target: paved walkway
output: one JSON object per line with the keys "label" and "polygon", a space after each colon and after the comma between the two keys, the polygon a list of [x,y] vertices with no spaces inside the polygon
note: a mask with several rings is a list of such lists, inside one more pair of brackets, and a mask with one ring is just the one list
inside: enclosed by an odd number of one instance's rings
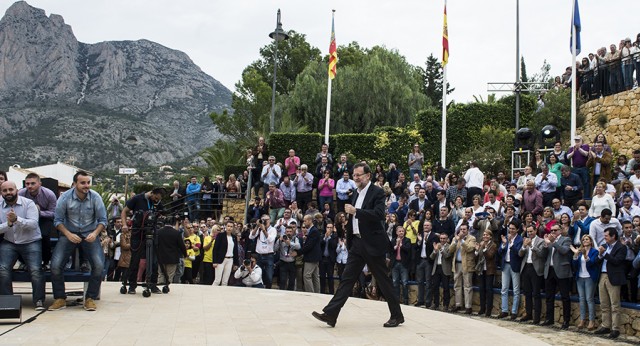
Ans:
{"label": "paved walkway", "polygon": [[[403,306],[406,323],[395,329],[382,328],[382,324],[389,318],[386,303],[360,299],[349,299],[334,329],[312,318],[311,312],[322,308],[331,299],[329,295],[229,287],[210,287],[195,285],[171,285],[171,293],[144,298],[140,295],[120,295],[118,283],[104,283],[97,312],[85,312],[81,305],[68,307],[60,311],[41,313],[35,320],[7,332],[16,325],[0,325],[0,340],[1,345],[32,345],[53,344],[76,345],[193,345],[213,344],[218,345],[454,345],[505,345],[509,344],[526,345],[560,344],[559,340],[567,340],[566,344],[591,343],[600,339],[579,334],[517,324],[510,322],[444,313],[419,308]],[[24,296],[23,320],[35,315],[29,296]],[[28,292],[29,285],[16,285],[16,291]],[[49,294],[47,303],[52,302]],[[70,297],[69,302],[78,297]]]}

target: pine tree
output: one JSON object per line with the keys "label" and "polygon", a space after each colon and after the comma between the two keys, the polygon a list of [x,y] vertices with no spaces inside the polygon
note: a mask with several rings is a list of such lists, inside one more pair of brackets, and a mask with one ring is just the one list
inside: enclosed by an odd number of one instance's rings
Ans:
{"label": "pine tree", "polygon": [[[418,67],[418,72],[421,78],[421,87],[422,91],[427,97],[431,101],[431,105],[442,107],[443,73],[442,65],[434,55],[430,54],[425,62],[426,68]],[[449,82],[447,82],[447,94],[449,94],[455,90],[455,88],[451,88]]]}

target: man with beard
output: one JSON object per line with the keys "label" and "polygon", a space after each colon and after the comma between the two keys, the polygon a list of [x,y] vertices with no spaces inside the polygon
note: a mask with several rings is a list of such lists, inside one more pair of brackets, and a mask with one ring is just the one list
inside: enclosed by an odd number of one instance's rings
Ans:
{"label": "man with beard", "polygon": [[74,175],[74,187],[62,195],[58,201],[55,213],[54,225],[61,234],[52,254],[51,269],[51,278],[55,302],[47,310],[54,311],[66,308],[66,297],[63,270],[68,259],[75,249],[80,245],[91,266],[91,272],[84,302],[84,309],[88,311],[96,311],[95,301],[98,297],[104,269],[104,253],[98,237],[107,225],[106,209],[100,195],[91,189],[91,179],[87,172],[79,171]]}
{"label": "man with beard", "polygon": [[41,235],[38,223],[38,208],[34,202],[24,197],[18,195],[15,182],[7,181],[0,185],[0,189],[3,199],[0,203],[0,234],[4,234],[4,239],[0,244],[0,291],[0,295],[13,295],[12,282],[12,268],[18,256],[22,257],[26,263],[31,276],[32,286],[32,299],[37,311],[44,310],[45,290],[45,281],[42,269],[42,256]]}

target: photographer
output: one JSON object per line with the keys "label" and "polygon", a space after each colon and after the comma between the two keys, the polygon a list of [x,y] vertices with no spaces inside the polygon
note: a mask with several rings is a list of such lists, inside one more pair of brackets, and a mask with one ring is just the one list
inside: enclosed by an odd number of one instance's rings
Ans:
{"label": "photographer", "polygon": [[269,215],[263,215],[260,220],[260,221],[251,231],[249,235],[249,239],[256,240],[256,244],[255,251],[258,256],[258,263],[266,270],[262,274],[265,287],[271,288],[274,268],[274,246],[277,235],[276,229],[270,225],[271,221]]}
{"label": "photographer", "polygon": [[241,282],[237,284],[237,286],[246,287],[260,288],[264,288],[262,280],[262,269],[256,264],[256,259],[253,255],[251,259],[245,259],[242,266],[239,267],[234,274],[235,279],[241,279]]}
{"label": "photographer", "polygon": [[280,257],[279,268],[279,280],[278,285],[281,290],[287,289],[288,290],[293,291],[295,287],[296,271],[295,261],[298,251],[301,247],[298,239],[295,235],[295,225],[287,225],[285,233],[276,243],[275,246],[275,250],[279,252]]}
{"label": "photographer", "polygon": [[[151,213],[156,213],[163,210],[163,206],[161,200],[165,193],[165,188],[155,188],[151,191],[145,192],[136,195],[126,202],[126,205],[121,214],[122,226],[123,231],[129,229],[126,222],[128,214],[133,213],[131,235],[131,252],[132,256],[129,268],[128,281],[130,285],[128,292],[130,294],[136,294],[138,267],[141,259],[146,257],[144,242],[144,236],[145,230],[149,231],[153,229],[153,226],[144,224]],[[150,281],[150,289],[152,293],[163,293],[156,287],[157,275],[158,275],[155,263],[151,266],[154,268],[151,274]],[[148,259],[151,260],[155,262],[155,259]]]}

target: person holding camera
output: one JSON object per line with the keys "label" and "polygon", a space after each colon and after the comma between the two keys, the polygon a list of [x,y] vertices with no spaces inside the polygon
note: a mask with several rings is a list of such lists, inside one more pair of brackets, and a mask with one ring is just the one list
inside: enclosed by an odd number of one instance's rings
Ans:
{"label": "person holding camera", "polygon": [[234,235],[235,222],[231,221],[227,221],[224,232],[218,233],[215,239],[213,247],[213,267],[215,270],[215,279],[212,283],[216,286],[227,286],[231,272],[236,269],[239,263],[238,242]]}
{"label": "person holding camera", "polygon": [[271,224],[270,216],[265,214],[260,218],[259,223],[254,226],[249,235],[249,240],[256,240],[255,248],[255,252],[257,255],[257,262],[264,270],[260,270],[263,276],[262,279],[266,288],[271,288],[274,268],[274,247],[277,236],[277,231]]}
{"label": "person holding camera", "polygon": [[[128,200],[121,214],[122,227],[123,231],[128,229],[127,216],[131,213],[133,214],[131,234],[131,261],[129,267],[128,279],[129,285],[128,294],[135,294],[137,285],[137,276],[140,260],[146,257],[146,250],[144,244],[144,234],[145,227],[144,222],[150,213],[162,211],[163,207],[161,200],[165,193],[164,188],[154,188],[153,190],[138,194]],[[156,265],[152,265],[153,269],[151,277],[151,292],[158,294],[162,292],[154,285],[157,279],[157,270]]]}
{"label": "person holding camera", "polygon": [[234,274],[234,278],[242,280],[236,285],[242,287],[265,288],[262,279],[262,270],[257,264],[256,258],[252,255],[251,259],[245,259],[242,265],[238,268]]}
{"label": "person holding camera", "polygon": [[275,244],[275,250],[279,252],[280,257],[279,266],[279,280],[278,284],[280,289],[294,291],[296,280],[296,269],[295,262],[297,254],[301,247],[298,237],[295,236],[295,224],[292,225],[287,225],[285,232]]}

